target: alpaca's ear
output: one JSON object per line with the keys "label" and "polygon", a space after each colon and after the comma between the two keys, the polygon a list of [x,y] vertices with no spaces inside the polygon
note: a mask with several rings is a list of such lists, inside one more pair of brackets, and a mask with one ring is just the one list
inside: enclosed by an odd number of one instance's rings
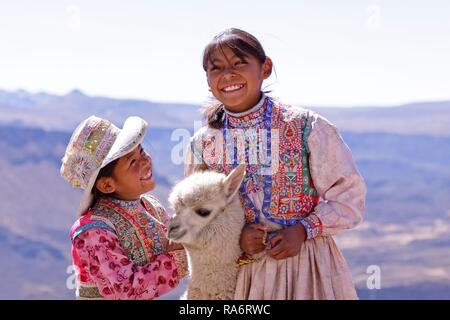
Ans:
{"label": "alpaca's ear", "polygon": [[227,200],[231,200],[233,196],[237,193],[245,176],[246,170],[245,172],[246,167],[245,164],[241,164],[230,172],[228,176],[224,179],[224,189],[227,199]]}

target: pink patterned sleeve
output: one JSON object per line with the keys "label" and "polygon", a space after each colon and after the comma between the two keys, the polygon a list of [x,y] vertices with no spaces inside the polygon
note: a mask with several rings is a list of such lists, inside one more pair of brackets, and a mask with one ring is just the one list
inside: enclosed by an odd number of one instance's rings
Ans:
{"label": "pink patterned sleeve", "polygon": [[179,279],[176,261],[172,253],[167,253],[159,256],[155,259],[144,266],[135,266],[120,246],[118,237],[112,232],[97,228],[93,228],[80,234],[74,241],[74,247],[81,261],[81,265],[88,271],[90,277],[97,285],[102,296],[108,299],[153,299],[170,291],[178,285]]}
{"label": "pink patterned sleeve", "polygon": [[312,179],[321,199],[314,212],[303,223],[307,231],[308,238],[324,235],[334,235],[342,231],[353,228],[362,222],[364,217],[366,190],[364,179],[358,171],[350,150],[343,140],[336,127],[315,113],[312,117],[312,129],[307,141],[310,154],[309,161]]}

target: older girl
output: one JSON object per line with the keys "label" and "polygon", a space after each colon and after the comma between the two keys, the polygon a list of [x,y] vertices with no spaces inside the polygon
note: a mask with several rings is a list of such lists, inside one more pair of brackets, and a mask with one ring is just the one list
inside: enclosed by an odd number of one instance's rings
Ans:
{"label": "older girl", "polygon": [[284,104],[262,92],[263,81],[269,77],[272,71],[272,61],[265,53],[259,41],[249,33],[238,29],[228,29],[215,37],[204,50],[203,65],[210,90],[217,101],[205,109],[207,126],[199,130],[193,138],[186,166],[186,174],[190,174],[196,165],[208,166],[212,170],[228,173],[241,162],[247,164],[247,175],[240,189],[241,202],[245,209],[247,225],[242,230],[240,245],[245,254],[239,262],[240,268],[235,299],[353,299],[357,297],[348,266],[332,236],[356,226],[363,220],[365,201],[365,184],[355,165],[351,152],[334,126],[324,118],[309,110]]}

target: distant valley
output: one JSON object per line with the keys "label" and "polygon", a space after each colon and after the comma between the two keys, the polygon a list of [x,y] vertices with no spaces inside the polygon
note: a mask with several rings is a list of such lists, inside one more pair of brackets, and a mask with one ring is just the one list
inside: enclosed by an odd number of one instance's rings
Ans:
{"label": "distant valley", "polygon": [[[359,227],[336,237],[352,270],[361,298],[368,299],[422,299],[433,298],[450,299],[450,102],[414,104],[389,108],[313,108],[336,124],[350,147],[368,186],[366,221]],[[170,161],[171,150],[180,142],[171,140],[174,129],[183,128],[192,133],[195,121],[201,121],[199,106],[179,104],[162,104],[144,101],[90,97],[76,90],[63,97],[43,93],[33,94],[24,91],[14,92],[0,91],[0,253],[4,258],[0,270],[4,278],[0,298],[38,299],[72,299],[75,293],[65,287],[69,277],[67,269],[70,265],[70,245],[68,231],[75,218],[80,192],[71,188],[59,175],[60,161],[72,131],[79,122],[91,114],[105,117],[120,125],[125,117],[132,115],[142,116],[150,122],[150,128],[145,145],[154,158],[158,187],[155,193],[167,206],[167,195],[172,185],[183,176],[183,167]],[[381,268],[381,290],[368,290],[365,285],[369,275],[366,270],[372,264]]]}

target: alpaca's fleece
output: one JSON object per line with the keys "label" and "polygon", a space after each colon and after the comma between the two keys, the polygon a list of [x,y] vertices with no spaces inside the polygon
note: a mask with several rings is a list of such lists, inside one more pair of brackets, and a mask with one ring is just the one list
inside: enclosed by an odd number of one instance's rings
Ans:
{"label": "alpaca's fleece", "polygon": [[239,242],[240,233],[244,224],[244,212],[237,194],[239,186],[245,173],[245,169],[238,167],[227,176],[210,171],[204,172],[197,172],[186,178],[175,186],[170,196],[169,200],[176,212],[169,226],[169,238],[184,245],[188,253],[190,273],[190,281],[187,294],[187,299],[233,299],[238,269],[235,264],[241,253]]}

